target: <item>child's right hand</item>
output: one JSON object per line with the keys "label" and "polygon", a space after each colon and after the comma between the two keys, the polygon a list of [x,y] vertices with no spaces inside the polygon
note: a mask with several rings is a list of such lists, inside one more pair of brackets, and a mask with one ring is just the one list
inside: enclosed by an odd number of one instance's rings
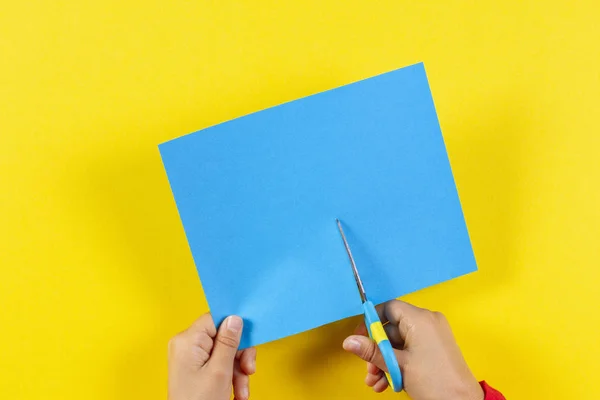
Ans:
{"label": "child's right hand", "polygon": [[[468,367],[454,338],[450,327],[443,314],[419,308],[397,300],[393,300],[377,307],[382,322],[390,321],[384,328],[394,348],[403,375],[404,389],[413,400],[484,400],[484,392]],[[364,382],[378,392],[382,392],[389,386],[382,370],[386,369],[385,364],[376,344],[366,336],[366,329],[363,323],[357,330],[357,335],[350,336],[344,342],[343,347],[367,362],[367,376]]]}

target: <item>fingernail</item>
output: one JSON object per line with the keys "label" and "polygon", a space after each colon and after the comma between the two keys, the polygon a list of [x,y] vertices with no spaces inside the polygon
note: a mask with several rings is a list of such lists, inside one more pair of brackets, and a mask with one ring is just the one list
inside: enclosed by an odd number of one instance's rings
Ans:
{"label": "fingernail", "polygon": [[343,348],[347,351],[352,351],[350,352],[358,351],[360,348],[360,342],[357,340],[353,338],[347,338],[343,343]]}
{"label": "fingernail", "polygon": [[254,372],[256,372],[256,360],[252,360],[251,365],[251,370]]}
{"label": "fingernail", "polygon": [[225,325],[228,330],[232,332],[237,334],[241,329],[242,327],[242,323],[243,323],[241,318],[236,316],[230,316],[226,318]]}
{"label": "fingernail", "polygon": [[243,399],[248,399],[249,395],[248,388],[244,387],[245,388],[240,389],[240,397]]}

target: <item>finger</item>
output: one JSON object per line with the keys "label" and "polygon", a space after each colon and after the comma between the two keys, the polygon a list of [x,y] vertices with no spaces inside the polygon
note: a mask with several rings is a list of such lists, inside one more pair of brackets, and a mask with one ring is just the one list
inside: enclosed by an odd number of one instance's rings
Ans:
{"label": "finger", "polygon": [[382,376],[373,386],[373,391],[377,392],[375,393],[380,393],[386,390],[389,385],[387,380],[385,376]]}
{"label": "finger", "polygon": [[249,376],[242,371],[239,360],[236,360],[233,371],[233,377],[232,379],[234,396],[236,400],[248,400],[249,396]]}
{"label": "finger", "polygon": [[193,357],[195,363],[198,367],[202,367],[207,363],[209,359],[214,345],[214,341],[207,333],[202,331],[203,332],[192,332],[188,333],[191,341],[192,347],[188,350]]}
{"label": "finger", "polygon": [[371,374],[377,374],[382,371],[376,366],[376,365],[369,362],[367,362],[367,372]]}
{"label": "finger", "polygon": [[242,372],[248,375],[253,375],[256,371],[256,348],[252,347],[253,348],[248,348],[240,352],[238,352],[241,369]]}
{"label": "finger", "polygon": [[237,316],[228,316],[221,325],[217,333],[210,360],[209,362],[212,366],[226,370],[233,370],[234,361],[240,342],[243,325],[243,322],[241,318]]}
{"label": "finger", "polygon": [[409,330],[411,329],[414,322],[418,317],[418,315],[424,310],[408,303],[397,300],[391,300],[376,307],[377,311],[382,322],[383,323],[389,322],[398,326],[401,338],[405,340]]}
{"label": "finger", "polygon": [[404,345],[404,341],[399,331],[398,324],[388,323],[383,326],[387,336],[391,343],[393,347],[399,349],[403,349]]}
{"label": "finger", "polygon": [[392,300],[387,302],[379,304],[375,306],[376,310],[382,324],[385,324],[389,322],[389,321],[385,315],[385,307],[394,300]]}
{"label": "finger", "polygon": [[216,333],[214,322],[210,313],[206,313],[196,320],[183,334],[189,337],[194,350],[194,360],[198,367],[204,366],[210,357],[213,348],[214,342],[213,338],[215,337]]}
{"label": "finger", "polygon": [[195,321],[192,324],[185,332],[203,332],[207,333],[209,337],[214,338],[216,334],[216,328],[211,314],[209,313],[204,314]]}
{"label": "finger", "polygon": [[[370,363],[381,370],[387,372],[387,367],[380,351],[376,343],[372,339],[363,336],[353,335],[345,339],[343,343],[343,348],[347,351],[352,353],[368,363]],[[406,362],[407,355],[402,350],[394,349],[394,353],[396,357],[397,361],[401,368]]]}
{"label": "finger", "polygon": [[[389,339],[393,346],[393,347],[401,349],[403,348],[404,342],[399,332],[397,324],[387,322],[383,326]],[[354,331],[354,335],[368,336],[368,332],[364,323],[364,322],[356,327]]]}
{"label": "finger", "polygon": [[349,337],[344,340],[343,345],[344,350],[353,353],[363,360],[373,364],[381,369],[385,369],[385,364],[380,351],[378,347],[374,341],[367,337],[355,335]]}
{"label": "finger", "polygon": [[186,359],[190,365],[199,368],[205,365],[209,358],[213,347],[213,338],[210,336],[214,329],[214,323],[210,314],[205,314],[196,320],[189,328],[172,338],[169,344],[169,354],[180,359]]}
{"label": "finger", "polygon": [[357,326],[354,331],[354,334],[357,335],[368,336],[368,332],[366,328],[366,326],[364,322],[363,322]]}
{"label": "finger", "polygon": [[380,371],[378,374],[374,374],[368,373],[365,379],[365,384],[370,387],[372,387],[383,377],[385,377],[383,372]]}

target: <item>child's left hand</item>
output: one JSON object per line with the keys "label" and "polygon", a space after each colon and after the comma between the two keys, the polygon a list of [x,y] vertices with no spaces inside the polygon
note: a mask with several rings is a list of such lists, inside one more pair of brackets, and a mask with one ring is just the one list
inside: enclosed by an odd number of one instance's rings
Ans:
{"label": "child's left hand", "polygon": [[252,348],[238,351],[243,325],[242,319],[235,316],[227,317],[217,333],[214,323],[210,314],[205,314],[192,324],[190,328],[172,338],[169,344],[169,372],[168,395],[169,400],[229,400],[233,389],[235,400],[247,400],[249,396],[249,376],[255,372],[256,349]]}

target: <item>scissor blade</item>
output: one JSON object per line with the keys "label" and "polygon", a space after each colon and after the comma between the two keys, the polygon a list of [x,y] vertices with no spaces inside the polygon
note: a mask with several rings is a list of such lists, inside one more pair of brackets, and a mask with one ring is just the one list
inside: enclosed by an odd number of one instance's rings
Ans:
{"label": "scissor blade", "polygon": [[344,245],[349,258],[355,280],[363,303],[367,301],[366,295],[362,281],[357,270],[355,262],[351,251],[339,219],[335,219],[340,233],[343,240]]}

